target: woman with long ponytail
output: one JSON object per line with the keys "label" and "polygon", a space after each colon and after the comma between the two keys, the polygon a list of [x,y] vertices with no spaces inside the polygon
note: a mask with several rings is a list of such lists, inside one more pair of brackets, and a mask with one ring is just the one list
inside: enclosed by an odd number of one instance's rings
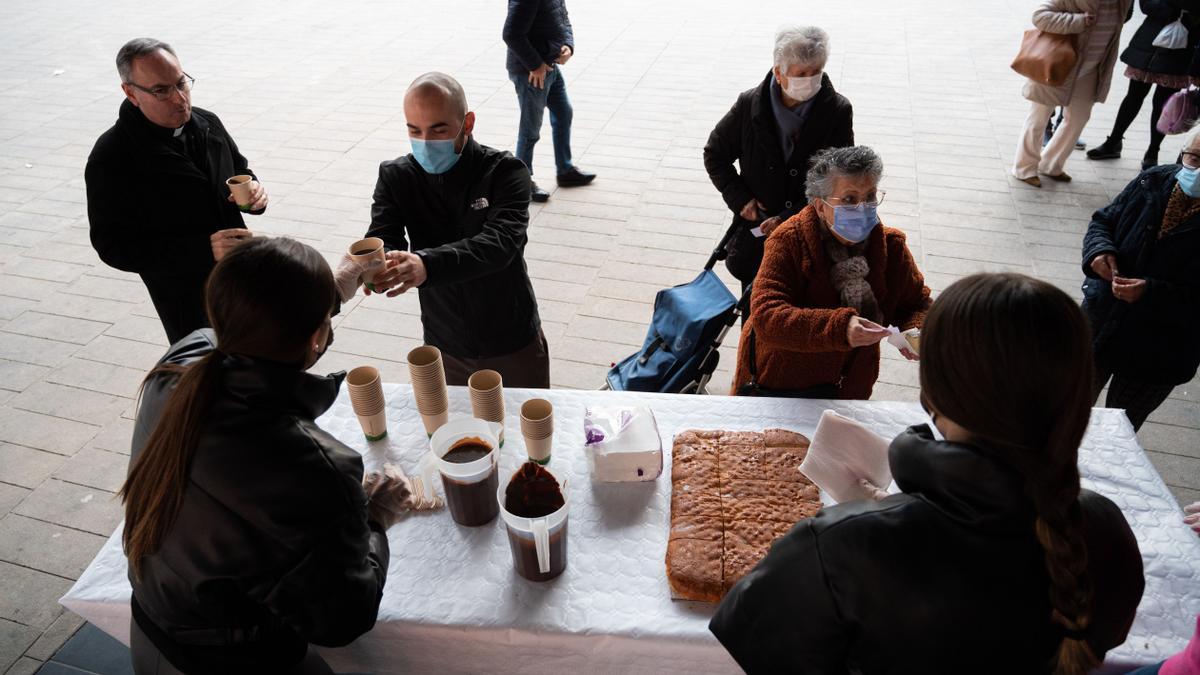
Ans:
{"label": "woman with long ponytail", "polygon": [[[120,493],[125,505],[124,544],[132,589],[131,644],[135,673],[329,673],[328,665],[307,645],[343,646],[373,626],[387,573],[389,554],[385,533],[395,513],[366,498],[361,457],[316,426],[314,421],[336,398],[343,374],[321,377],[305,373],[333,342],[331,315],[336,311],[337,293],[329,266],[316,250],[292,240],[255,238],[228,252],[212,271],[205,292],[211,329],[198,330],[175,344],[145,381],[134,433],[130,472]],[[405,485],[373,476],[372,494],[393,505]]]}
{"label": "woman with long ponytail", "polygon": [[1118,508],[1107,498],[1080,488],[1078,449],[1090,420],[1092,365],[1088,325],[1078,305],[1055,286],[1017,274],[982,274],[952,283],[933,304],[922,329],[921,398],[939,434],[925,424],[913,426],[894,440],[888,452],[892,473],[901,493],[873,502],[850,502],[827,508],[777,541],[765,559],[727,594],[709,627],[747,672],[1032,673],[1083,675],[1102,663],[1106,651],[1124,642],[1144,587],[1141,559],[1132,531]]}

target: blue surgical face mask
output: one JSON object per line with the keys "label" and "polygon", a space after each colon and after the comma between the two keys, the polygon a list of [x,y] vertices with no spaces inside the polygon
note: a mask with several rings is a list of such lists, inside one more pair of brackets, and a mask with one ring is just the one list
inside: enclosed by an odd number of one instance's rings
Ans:
{"label": "blue surgical face mask", "polygon": [[861,203],[853,206],[833,206],[834,212],[833,231],[842,238],[853,243],[858,243],[863,241],[867,238],[878,223],[877,210],[877,205],[873,203]]}
{"label": "blue surgical face mask", "polygon": [[453,139],[445,140],[432,140],[410,139],[413,156],[426,173],[437,175],[449,171],[457,162],[461,156],[460,152],[456,151],[455,147],[457,136]]}
{"label": "blue surgical face mask", "polygon": [[1192,168],[1182,165],[1176,175],[1177,180],[1183,192],[1188,196],[1194,198],[1200,198],[1200,184],[1197,183],[1200,181],[1200,168]]}

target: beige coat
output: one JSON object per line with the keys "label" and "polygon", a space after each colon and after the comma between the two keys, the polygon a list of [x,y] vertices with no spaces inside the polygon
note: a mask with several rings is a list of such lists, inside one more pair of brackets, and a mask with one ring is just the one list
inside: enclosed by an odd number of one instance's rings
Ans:
{"label": "beige coat", "polygon": [[[1075,70],[1063,85],[1055,87],[1027,80],[1022,92],[1024,97],[1035,102],[1053,106],[1066,105],[1071,101],[1079,70],[1083,63],[1088,44],[1093,32],[1091,28],[1085,26],[1085,13],[1098,14],[1101,0],[1043,0],[1033,14],[1032,20],[1035,27],[1047,33],[1078,35],[1077,47],[1080,58]],[[1103,60],[1099,66],[1094,102],[1103,103],[1109,92],[1114,66],[1117,59],[1120,40],[1120,29],[1112,36]],[[1117,0],[1119,16],[1123,22],[1129,15],[1133,0]]]}

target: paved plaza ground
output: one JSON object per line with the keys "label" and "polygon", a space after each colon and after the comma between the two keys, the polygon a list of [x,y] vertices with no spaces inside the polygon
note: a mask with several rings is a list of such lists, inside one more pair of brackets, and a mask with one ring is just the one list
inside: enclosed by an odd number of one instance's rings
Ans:
{"label": "paved plaza ground", "polygon": [[[167,345],[140,279],[102,265],[89,245],[83,167],[94,140],[114,121],[121,98],[112,58],[125,39],[146,34],[170,41],[197,82],[193,103],[219,114],[271,194],[268,214],[248,221],[256,233],[297,237],[335,258],[365,231],[379,162],[408,152],[400,97],[413,76],[438,68],[459,77],[478,116],[477,140],[512,150],[518,113],[499,35],[506,3],[496,0],[328,2],[172,3],[7,0],[0,4],[0,673],[33,673],[80,624],[56,603],[122,518],[116,492],[124,478],[138,383]],[[1092,211],[1104,205],[1136,174],[1149,132],[1145,110],[1126,138],[1127,158],[1099,164],[1076,154],[1065,168],[1076,180],[1034,189],[1011,180],[1007,172],[1028,105],[1019,95],[1021,80],[1008,69],[1033,3],[1013,0],[795,2],[683,0],[569,0],[578,49],[564,73],[576,112],[573,137],[576,162],[600,175],[592,187],[555,191],[547,205],[533,205],[526,256],[550,344],[554,387],[598,388],[609,365],[641,345],[656,290],[694,278],[731,217],[703,169],[701,154],[708,133],[739,92],[759,83],[770,65],[773,29],[785,21],[822,24],[834,37],[828,74],[854,106],[856,139],[879,150],[887,166],[882,221],[906,231],[911,249],[935,292],[972,271],[1013,270],[1048,279],[1079,298],[1081,239]],[[318,366],[327,371],[375,363],[390,381],[407,381],[403,355],[421,339],[415,293],[395,299],[355,299],[338,318],[335,347]],[[1200,384],[1181,385],[1141,431],[1140,440],[1181,503],[1200,499]],[[875,399],[916,400],[917,368],[886,348]],[[1098,106],[1083,140],[1102,142],[1127,85],[1119,70],[1108,103]],[[547,188],[554,184],[548,124],[535,161],[535,177]],[[737,339],[730,335],[713,390],[727,392]],[[1161,158],[1172,161],[1181,142],[1168,138]],[[1127,41],[1141,15],[1125,28]]]}

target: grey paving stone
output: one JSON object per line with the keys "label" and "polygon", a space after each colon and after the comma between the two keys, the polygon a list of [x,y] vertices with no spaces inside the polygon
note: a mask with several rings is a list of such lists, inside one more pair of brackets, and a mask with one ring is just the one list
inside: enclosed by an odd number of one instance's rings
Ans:
{"label": "grey paving stone", "polygon": [[131,418],[122,417],[112,421],[96,434],[89,443],[90,446],[128,456],[130,452],[130,445],[133,427],[133,422]]}
{"label": "grey paving stone", "polygon": [[41,484],[64,460],[63,456],[43,451],[7,443],[0,443],[0,482],[32,489]]}
{"label": "grey paving stone", "polygon": [[26,656],[21,656],[5,673],[5,675],[35,675],[43,665],[43,662]]}
{"label": "grey paving stone", "polygon": [[47,661],[51,659],[61,646],[75,634],[85,622],[82,618],[70,611],[64,611],[25,653],[26,657],[43,661]]}
{"label": "grey paving stone", "polygon": [[131,399],[119,397],[83,389],[45,382],[39,382],[29,387],[8,402],[11,407],[98,426],[105,424],[121,414],[131,403]]}
{"label": "grey paving stone", "polygon": [[1168,486],[1184,488],[1192,490],[1200,490],[1200,459],[1193,457],[1147,449],[1146,453]]}
{"label": "grey paving stone", "polygon": [[7,407],[0,407],[0,440],[15,444],[43,450],[63,455],[72,455],[97,433],[98,427],[91,425]]}
{"label": "grey paving stone", "polygon": [[50,573],[64,578],[77,579],[103,545],[107,538],[74,529],[9,513],[0,520],[0,560]]}
{"label": "grey paving stone", "polygon": [[25,363],[0,359],[0,389],[4,389],[17,392],[22,391],[43,378],[52,370],[48,367]]}
{"label": "grey paving stone", "polygon": [[36,570],[0,561],[0,617],[44,632],[64,610],[57,604],[57,600],[70,588],[72,581]]}
{"label": "grey paving stone", "polygon": [[54,478],[78,485],[97,488],[109,492],[117,492],[124,483],[129,463],[129,455],[117,452],[113,452],[95,447],[81,449],[74,457],[61,462],[54,474]]}
{"label": "grey paving stone", "polygon": [[25,651],[38,637],[40,631],[25,625],[6,620],[0,618],[0,671],[6,671],[17,662]]}
{"label": "grey paving stone", "polygon": [[110,535],[123,516],[122,507],[113,493],[88,487],[81,486],[51,478],[32,492],[12,511],[16,514],[88,532],[106,537]]}
{"label": "grey paving stone", "polygon": [[145,375],[143,370],[124,367],[76,358],[72,358],[57,370],[46,377],[46,382],[68,385],[93,391],[130,398],[135,397]]}

